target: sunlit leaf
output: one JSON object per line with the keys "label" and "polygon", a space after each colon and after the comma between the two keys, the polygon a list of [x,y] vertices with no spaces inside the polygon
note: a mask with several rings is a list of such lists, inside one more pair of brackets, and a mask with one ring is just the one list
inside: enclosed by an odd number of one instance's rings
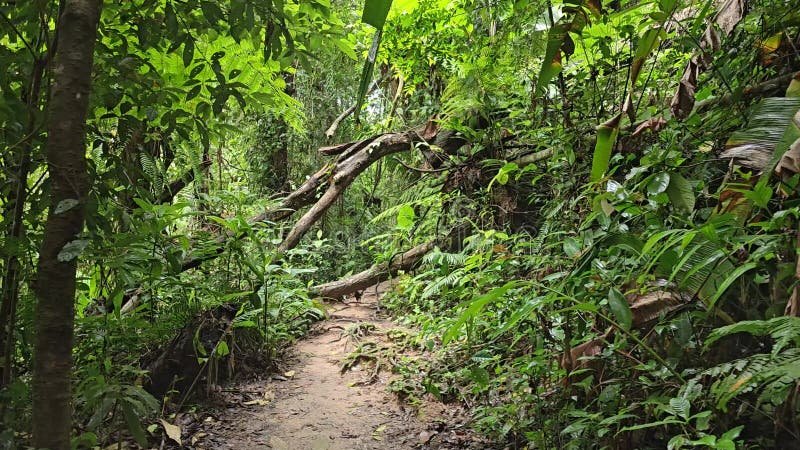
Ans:
{"label": "sunlit leaf", "polygon": [[619,125],[622,117],[620,113],[597,128],[597,140],[592,161],[591,178],[592,181],[600,181],[608,169],[612,150],[615,144],[619,129]]}
{"label": "sunlit leaf", "polygon": [[369,24],[379,30],[383,28],[390,9],[392,4],[392,0],[366,0],[362,15],[362,22]]}

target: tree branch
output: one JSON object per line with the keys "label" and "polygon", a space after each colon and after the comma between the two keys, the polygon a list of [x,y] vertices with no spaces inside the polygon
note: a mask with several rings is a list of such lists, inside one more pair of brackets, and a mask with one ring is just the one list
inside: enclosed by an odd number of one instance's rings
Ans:
{"label": "tree branch", "polygon": [[696,113],[701,114],[706,112],[714,107],[721,106],[728,106],[732,104],[736,101],[748,101],[764,97],[775,96],[782,93],[793,78],[800,78],[800,72],[788,74],[772,79],[763,82],[753,86],[745,88],[742,92],[740,96],[737,97],[730,94],[705,100],[698,103],[695,109]]}

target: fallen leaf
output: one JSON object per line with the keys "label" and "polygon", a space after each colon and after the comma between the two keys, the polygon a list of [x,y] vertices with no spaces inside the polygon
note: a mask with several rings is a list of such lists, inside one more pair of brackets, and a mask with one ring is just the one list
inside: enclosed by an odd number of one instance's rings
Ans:
{"label": "fallen leaf", "polygon": [[293,370],[291,370],[284,373],[284,376],[288,378],[292,378],[294,377],[296,372]]}
{"label": "fallen leaf", "polygon": [[433,436],[437,434],[436,432],[424,431],[423,431],[419,433],[418,439],[420,444],[426,444],[430,441]]}
{"label": "fallen leaf", "polygon": [[372,436],[374,440],[381,441],[384,439],[381,435],[385,430],[386,428],[386,424],[378,426],[374,431],[373,430]]}
{"label": "fallen leaf", "polygon": [[204,437],[207,436],[207,433],[203,432],[199,432],[192,436],[191,441],[191,442],[193,446],[196,445],[197,442]]}
{"label": "fallen leaf", "polygon": [[632,136],[637,136],[641,134],[646,130],[649,130],[653,132],[657,132],[661,130],[667,123],[663,117],[659,116],[643,121],[641,124],[640,123],[632,134]]}
{"label": "fallen leaf", "polygon": [[255,399],[257,400],[246,401],[248,402],[243,402],[243,405],[247,406],[251,406],[255,405],[264,406],[270,403],[269,402],[269,401],[261,399]]}
{"label": "fallen leaf", "polygon": [[160,419],[160,421],[163,426],[166,433],[168,437],[174,441],[179,445],[182,445],[181,436],[181,430],[178,426],[171,424],[163,419]]}

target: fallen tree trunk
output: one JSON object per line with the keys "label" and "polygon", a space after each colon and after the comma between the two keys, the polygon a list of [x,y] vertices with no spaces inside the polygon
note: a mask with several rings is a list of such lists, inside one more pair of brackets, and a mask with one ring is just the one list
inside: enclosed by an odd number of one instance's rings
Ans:
{"label": "fallen tree trunk", "polygon": [[403,253],[394,256],[388,261],[374,265],[368,269],[354,275],[335,281],[311,287],[309,292],[313,295],[325,298],[338,299],[386,280],[394,276],[401,271],[408,271],[416,268],[426,254],[437,246],[453,249],[461,246],[469,227],[467,222],[454,228],[446,235],[423,244],[418,245]]}
{"label": "fallen tree trunk", "polygon": [[312,287],[309,292],[313,295],[325,298],[337,299],[379,283],[388,279],[400,272],[413,269],[429,251],[433,249],[436,243],[432,242],[421,244],[393,258],[389,261],[375,265],[366,270],[346,278]]}
{"label": "fallen tree trunk", "polygon": [[341,154],[329,178],[329,187],[319,200],[299,219],[278,248],[280,254],[295,247],[308,230],[322,217],[327,210],[352,182],[361,173],[373,163],[385,156],[403,151],[409,150],[417,143],[426,141],[415,129],[408,132],[387,134],[379,136],[365,144],[359,143],[353,146],[359,148],[351,154],[348,150]]}
{"label": "fallen tree trunk", "polygon": [[[298,210],[309,205],[314,205],[294,226],[279,247],[279,252],[282,253],[295,247],[303,236],[357,177],[373,163],[385,156],[413,149],[418,144],[438,147],[447,152],[453,152],[465,144],[466,140],[450,130],[439,131],[435,125],[429,124],[404,132],[377,135],[360,141],[319,149],[324,155],[339,155],[335,162],[327,164],[286,197],[277,207],[264,212],[250,219],[251,224],[262,222],[276,222],[289,218]],[[241,237],[230,232],[217,237],[216,243],[203,253],[192,256],[183,263],[181,272],[197,267],[204,262],[215,258],[223,253],[225,244],[230,240]],[[326,183],[330,184],[325,193],[318,198],[319,189]]]}

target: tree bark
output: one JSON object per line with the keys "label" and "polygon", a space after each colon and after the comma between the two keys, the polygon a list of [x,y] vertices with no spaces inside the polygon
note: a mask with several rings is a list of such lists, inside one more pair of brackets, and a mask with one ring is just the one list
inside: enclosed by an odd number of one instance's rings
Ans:
{"label": "tree bark", "polygon": [[[29,116],[26,131],[27,139],[22,144],[22,149],[16,175],[14,191],[10,196],[6,210],[6,216],[11,218],[6,239],[13,239],[21,245],[25,235],[24,212],[28,191],[28,177],[32,167],[32,156],[34,136],[36,129],[36,117],[39,112],[39,104],[42,80],[47,60],[36,58],[33,63],[31,86],[30,90],[26,95]],[[22,266],[17,253],[13,252],[6,261],[2,285],[2,295],[0,299],[0,365],[2,365],[2,374],[0,378],[0,389],[12,381],[15,344],[16,313],[21,279]]]}
{"label": "tree bark", "polygon": [[91,84],[93,56],[102,0],[66,0],[58,24],[58,50],[53,63],[54,81],[48,109],[48,135],[46,145],[46,158],[51,182],[50,193],[50,206],[40,251],[35,289],[37,299],[32,383],[33,401],[33,447],[55,450],[70,450],[71,414],[71,385],[72,353],[77,254],[64,246],[75,247],[77,238],[83,229],[89,186],[86,158],[85,131]]}
{"label": "tree bark", "polygon": [[413,268],[420,262],[424,255],[434,248],[436,242],[428,242],[414,247],[402,254],[395,257],[390,261],[375,265],[364,271],[346,278],[312,287],[310,291],[314,295],[325,298],[337,299],[381,282],[402,271],[406,271]]}
{"label": "tree bark", "polygon": [[295,247],[311,226],[316,223],[333,203],[358,175],[373,163],[387,155],[411,149],[414,143],[424,141],[415,130],[410,132],[385,134],[372,140],[366,145],[360,146],[359,150],[351,155],[347,152],[342,153],[334,169],[329,181],[329,187],[320,199],[313,205],[309,211],[300,218],[278,248],[279,252],[284,252]]}
{"label": "tree bark", "polygon": [[469,222],[465,222],[455,227],[446,235],[432,241],[418,245],[399,255],[395,255],[389,261],[377,264],[357,274],[335,281],[311,287],[310,292],[315,295],[325,298],[337,299],[389,279],[400,271],[407,271],[416,268],[424,256],[430,251],[437,246],[451,250],[460,248],[470,228]]}

